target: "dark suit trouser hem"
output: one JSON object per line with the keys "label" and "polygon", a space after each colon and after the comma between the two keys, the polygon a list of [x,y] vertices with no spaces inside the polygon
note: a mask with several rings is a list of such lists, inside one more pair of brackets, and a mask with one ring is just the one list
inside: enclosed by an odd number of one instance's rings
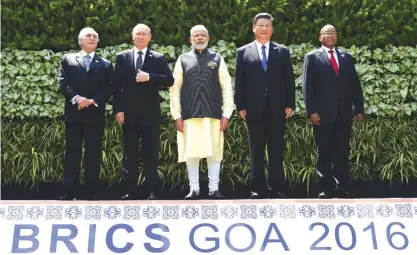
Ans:
{"label": "dark suit trouser hem", "polygon": [[[148,126],[141,126],[137,123],[134,125],[123,125],[124,147],[124,157],[125,179],[126,191],[130,193],[135,192],[137,186],[139,174],[139,150],[144,166],[145,185],[149,192],[154,192],[157,186],[158,178],[157,173],[159,153],[160,129],[160,125]],[[139,146],[139,139],[143,140],[141,146]],[[141,152],[139,148],[139,147],[141,147]]]}
{"label": "dark suit trouser hem", "polygon": [[65,148],[64,179],[64,186],[67,191],[72,191],[75,185],[79,182],[82,152],[82,144],[84,140],[85,146],[84,160],[85,162],[85,185],[89,192],[93,192],[97,189],[99,184],[100,162],[102,147],[102,141],[104,129],[104,122],[65,122],[66,141]]}
{"label": "dark suit trouser hem", "polygon": [[320,178],[319,181],[319,185],[322,190],[329,190],[333,189],[335,181],[333,177],[335,177],[339,183],[340,186],[350,190],[351,184],[349,166],[349,142],[351,135],[351,124],[352,120],[350,114],[339,114],[335,122],[328,124],[320,124],[320,126],[314,126],[313,130],[318,150],[317,170]]}
{"label": "dark suit trouser hem", "polygon": [[285,131],[285,121],[284,110],[282,117],[276,118],[272,114],[268,103],[263,112],[262,120],[252,120],[248,121],[249,140],[250,156],[251,160],[250,164],[251,172],[251,189],[257,191],[264,191],[267,187],[265,172],[264,165],[265,167],[265,146],[267,146],[268,160],[268,184],[271,189],[280,190],[284,189],[286,183],[283,165],[284,137]]}

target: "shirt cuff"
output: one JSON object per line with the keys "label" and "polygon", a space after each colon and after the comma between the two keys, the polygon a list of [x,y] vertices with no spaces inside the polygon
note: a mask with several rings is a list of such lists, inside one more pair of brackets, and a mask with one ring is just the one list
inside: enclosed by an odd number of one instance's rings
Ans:
{"label": "shirt cuff", "polygon": [[180,118],[182,118],[181,114],[174,114],[172,115],[174,120],[176,120]]}
{"label": "shirt cuff", "polygon": [[75,99],[80,96],[78,95],[77,95],[73,97],[70,101],[73,105],[76,104],[76,103]]}
{"label": "shirt cuff", "polygon": [[222,117],[224,117],[228,119],[230,119],[231,115],[232,114],[227,114],[223,113]]}
{"label": "shirt cuff", "polygon": [[227,118],[230,119],[230,118],[233,113],[233,111],[234,109],[229,107],[225,107],[225,110],[224,108],[222,116]]}

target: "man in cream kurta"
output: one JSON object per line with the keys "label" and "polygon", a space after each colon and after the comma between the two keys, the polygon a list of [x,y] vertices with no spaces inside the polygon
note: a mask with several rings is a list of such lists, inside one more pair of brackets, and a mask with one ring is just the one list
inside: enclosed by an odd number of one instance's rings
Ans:
{"label": "man in cream kurta", "polygon": [[190,192],[184,199],[198,199],[200,194],[199,179],[199,163],[201,158],[207,158],[209,177],[209,198],[220,199],[225,198],[219,191],[219,178],[221,161],[223,157],[224,139],[224,131],[228,128],[229,120],[234,108],[233,93],[230,76],[225,62],[221,55],[207,49],[209,38],[207,29],[202,25],[197,25],[190,30],[190,41],[193,47],[191,51],[183,54],[177,60],[174,71],[174,83],[170,90],[170,110],[176,124],[179,162],[186,162],[190,186]]}

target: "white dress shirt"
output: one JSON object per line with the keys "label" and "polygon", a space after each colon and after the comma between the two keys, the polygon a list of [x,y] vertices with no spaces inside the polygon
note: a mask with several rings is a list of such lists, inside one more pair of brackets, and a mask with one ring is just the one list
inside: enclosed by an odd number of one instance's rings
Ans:
{"label": "white dress shirt", "polygon": [[[136,69],[136,65],[137,59],[139,56],[139,50],[136,48],[134,48],[134,58],[135,62],[134,60],[135,67]],[[143,67],[143,63],[144,63],[147,50],[148,50],[147,47],[141,50],[143,54],[142,55],[142,65]]]}
{"label": "white dress shirt", "polygon": [[81,53],[84,61],[84,57],[87,55],[89,55],[91,58],[92,61],[95,55],[95,52],[94,51],[88,54],[82,50]]}
{"label": "white dress shirt", "polygon": [[[257,48],[260,59],[262,62],[263,57],[262,52],[262,48],[263,44],[262,44],[257,41],[255,41]],[[265,49],[267,60],[269,56],[269,51],[270,43],[269,41],[263,45],[265,45]]]}
{"label": "white dress shirt", "polygon": [[[333,54],[336,60],[337,65],[339,68],[339,63],[337,53],[335,47],[333,47],[332,50],[334,51]],[[330,61],[331,55],[329,52],[331,49],[324,46],[322,46],[322,49],[326,51],[324,52],[326,52],[329,59]]]}
{"label": "white dress shirt", "polygon": [[[91,65],[93,58],[94,60],[95,53],[94,51],[88,54],[85,51],[81,50],[82,58],[83,56],[83,62],[86,55],[89,55],[91,59],[90,65]],[[74,96],[71,100],[71,103],[73,104],[77,104],[76,103],[75,99],[80,96],[78,95]],[[95,103],[93,104],[97,107],[99,106]]]}
{"label": "white dress shirt", "polygon": [[[135,69],[136,69],[136,65],[137,59],[139,56],[139,50],[136,48],[134,48],[134,58],[135,62],[134,60]],[[146,53],[148,49],[146,46],[144,49],[140,50],[143,54],[142,55],[142,68],[145,60]],[[148,73],[148,77],[147,79],[148,81],[150,80],[150,76]]]}

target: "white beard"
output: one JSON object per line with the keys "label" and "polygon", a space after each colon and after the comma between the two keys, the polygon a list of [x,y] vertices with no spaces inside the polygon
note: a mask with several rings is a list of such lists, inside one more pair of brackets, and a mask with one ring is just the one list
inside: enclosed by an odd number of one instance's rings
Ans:
{"label": "white beard", "polygon": [[205,49],[206,47],[207,49],[208,43],[207,41],[206,43],[202,44],[192,43],[192,45],[195,49],[200,51]]}

